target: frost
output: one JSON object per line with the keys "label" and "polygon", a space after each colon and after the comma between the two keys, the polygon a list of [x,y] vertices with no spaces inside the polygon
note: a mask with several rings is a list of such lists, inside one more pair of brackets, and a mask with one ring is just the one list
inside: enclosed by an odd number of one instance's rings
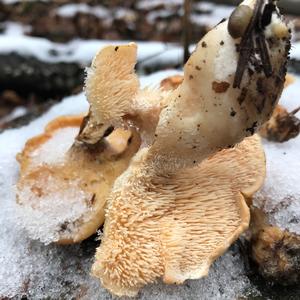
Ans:
{"label": "frost", "polygon": [[[269,218],[271,224],[278,226],[282,229],[285,229],[300,235],[300,160],[299,156],[300,150],[300,136],[285,143],[277,143],[264,140],[263,142],[266,155],[267,169],[266,179],[263,187],[256,195],[254,199],[254,205],[264,210]],[[285,106],[290,111],[294,109],[300,105],[299,97],[300,83],[300,78],[297,77],[296,82],[287,88],[282,95],[281,104]],[[300,119],[300,112],[296,116]]]}

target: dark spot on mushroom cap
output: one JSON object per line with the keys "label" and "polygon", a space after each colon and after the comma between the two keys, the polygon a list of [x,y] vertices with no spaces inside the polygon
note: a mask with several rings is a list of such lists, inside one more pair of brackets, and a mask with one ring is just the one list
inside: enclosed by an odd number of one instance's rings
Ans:
{"label": "dark spot on mushroom cap", "polygon": [[119,47],[117,45],[114,50],[117,51],[118,51]]}
{"label": "dark spot on mushroom cap", "polygon": [[249,132],[252,136],[254,134],[257,127],[257,122],[255,121],[252,125],[251,127],[247,128],[246,127],[246,132]]}
{"label": "dark spot on mushroom cap", "polygon": [[248,72],[250,77],[254,74],[254,71],[250,68],[248,68]]}
{"label": "dark spot on mushroom cap", "polygon": [[195,69],[199,71],[202,69],[198,66],[196,66]]}
{"label": "dark spot on mushroom cap", "polygon": [[190,75],[189,78],[190,80],[194,78],[193,75]]}
{"label": "dark spot on mushroom cap", "polygon": [[221,41],[220,44],[222,47],[224,45],[224,41]]}
{"label": "dark spot on mushroom cap", "polygon": [[66,221],[60,225],[60,231],[66,231],[68,227],[69,223],[70,222]]}
{"label": "dark spot on mushroom cap", "polygon": [[229,83],[224,81],[220,82],[213,81],[212,84],[212,89],[217,93],[222,93],[226,92],[230,85]]}
{"label": "dark spot on mushroom cap", "polygon": [[96,197],[96,196],[95,192],[92,196],[92,198],[90,200],[90,204],[93,205],[94,205]]}
{"label": "dark spot on mushroom cap", "polygon": [[202,45],[203,48],[206,48],[207,46],[207,44],[204,40],[201,45]]}
{"label": "dark spot on mushroom cap", "polygon": [[239,104],[241,105],[244,101],[247,95],[248,91],[248,89],[246,88],[242,88],[241,94],[239,95],[238,100],[237,98]]}
{"label": "dark spot on mushroom cap", "polygon": [[236,115],[236,111],[233,110],[235,109],[231,108],[230,116],[234,117]]}

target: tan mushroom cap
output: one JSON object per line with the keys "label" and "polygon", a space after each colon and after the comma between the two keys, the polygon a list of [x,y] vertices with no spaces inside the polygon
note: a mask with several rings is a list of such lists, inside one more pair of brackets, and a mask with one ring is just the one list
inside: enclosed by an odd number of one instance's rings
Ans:
{"label": "tan mushroom cap", "polygon": [[[135,182],[123,188],[115,189],[109,199],[102,242],[96,253],[96,260],[93,266],[92,273],[101,280],[102,284],[114,294],[119,295],[135,296],[143,285],[154,282],[162,276],[165,283],[181,283],[188,279],[196,279],[207,275],[209,267],[249,225],[249,210],[245,201],[245,197],[250,197],[262,184],[265,174],[265,161],[264,154],[259,137],[255,135],[246,139],[234,148],[221,151],[194,168],[186,169],[173,175],[154,176],[145,169],[130,167],[135,175]],[[115,186],[121,183],[117,179]],[[125,197],[131,201],[124,201]]]}
{"label": "tan mushroom cap", "polygon": [[[66,200],[62,198],[63,192],[71,186],[77,190],[77,195],[83,194],[87,197],[83,201],[86,206],[81,215],[71,225],[68,220],[64,223],[58,224],[57,232],[58,238],[52,241],[62,244],[67,244],[79,242],[94,234],[104,221],[104,209],[106,198],[110,191],[111,187],[115,180],[127,167],[131,158],[138,149],[140,143],[138,134],[131,130],[119,129],[114,131],[107,137],[106,144],[107,148],[99,153],[92,153],[80,148],[69,150],[63,163],[53,164],[49,164],[42,161],[35,163],[35,153],[48,142],[58,133],[66,128],[74,128],[78,131],[83,119],[83,116],[68,116],[55,119],[46,126],[44,133],[27,141],[23,151],[17,157],[20,164],[20,176],[17,188],[17,203],[24,207],[30,206],[34,209],[40,209],[39,203],[49,195],[55,199],[61,198],[60,202]],[[35,199],[35,203],[29,202],[23,191],[30,188],[32,197]],[[49,180],[56,181],[55,187],[48,184]],[[49,218],[49,211],[45,211],[45,218]],[[73,203],[65,209],[72,210]],[[53,211],[57,203],[53,202]],[[127,145],[130,138],[131,144]],[[34,228],[37,233],[39,228]],[[83,200],[78,198],[78,202]],[[76,198],[71,200],[76,202]],[[45,157],[48,153],[44,153]]]}
{"label": "tan mushroom cap", "polygon": [[[52,222],[59,218],[55,213],[56,207],[68,198],[65,191],[69,189],[75,194],[70,198],[71,207],[64,207],[68,216],[72,213],[74,206],[80,203],[83,211],[74,216],[72,220],[57,220],[63,224],[57,224],[57,228],[50,230],[55,231],[56,237],[53,241],[64,244],[79,242],[94,234],[99,227],[104,221],[104,207],[107,196],[116,178],[125,171],[129,164],[132,156],[136,153],[140,146],[140,136],[136,128],[129,123],[122,119],[124,115],[132,113],[132,104],[140,83],[134,71],[136,60],[137,46],[133,43],[120,46],[109,46],[101,50],[94,60],[91,67],[88,71],[85,89],[90,106],[89,114],[85,117],[62,117],[54,120],[45,128],[45,133],[28,141],[22,153],[17,156],[21,167],[21,172],[18,184],[17,202],[24,207],[28,207],[38,211],[41,202],[47,198],[49,202],[53,197],[53,208],[48,206],[44,216],[50,218]],[[78,134],[71,142],[69,152],[65,155],[63,163],[55,161],[50,164],[45,162],[48,150],[44,148],[45,161],[42,157],[38,165],[34,163],[33,154],[54,137],[60,130],[75,126]],[[35,228],[29,221],[28,230],[34,230],[33,236],[40,232],[39,228]],[[37,201],[32,204],[28,200],[36,197]],[[49,179],[56,183],[52,186],[48,185]],[[24,193],[29,189],[29,195]],[[55,152],[59,150],[48,149]]]}

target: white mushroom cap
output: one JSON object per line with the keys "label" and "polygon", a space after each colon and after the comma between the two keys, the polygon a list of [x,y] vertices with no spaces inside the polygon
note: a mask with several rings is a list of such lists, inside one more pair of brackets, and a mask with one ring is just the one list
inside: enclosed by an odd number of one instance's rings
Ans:
{"label": "white mushroom cap", "polygon": [[[264,122],[268,120],[281,95],[284,85],[287,59],[290,47],[290,35],[287,25],[277,17],[276,24],[285,28],[285,37],[277,37],[277,32],[271,31],[272,36],[268,40],[267,44],[272,70],[271,76],[265,76],[262,66],[258,67],[248,61],[244,62],[246,69],[243,75],[240,87],[234,87],[235,77],[241,54],[237,49],[237,45],[241,43],[241,39],[233,39],[228,32],[228,21],[219,24],[204,36],[198,44],[196,49],[184,67],[184,81],[168,98],[169,105],[161,112],[158,125],[156,129],[156,139],[150,153],[161,158],[165,161],[170,161],[166,165],[171,169],[170,156],[175,160],[190,166],[201,161],[202,159],[223,148],[241,141],[246,136],[252,135]],[[241,5],[247,4],[252,8],[257,1],[245,1]],[[251,61],[255,58],[250,57]]]}

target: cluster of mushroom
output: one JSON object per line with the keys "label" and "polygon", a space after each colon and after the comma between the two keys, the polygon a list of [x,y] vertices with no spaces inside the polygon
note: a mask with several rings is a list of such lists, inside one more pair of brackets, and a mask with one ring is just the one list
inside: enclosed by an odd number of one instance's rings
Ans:
{"label": "cluster of mushroom", "polygon": [[[102,241],[97,251],[92,273],[99,278],[103,286],[116,295],[135,296],[141,287],[162,277],[165,283],[181,283],[188,279],[196,279],[206,275],[212,262],[228,248],[249,225],[249,211],[246,201],[262,184],[265,174],[264,153],[258,137],[253,133],[270,117],[283,89],[290,44],[290,31],[283,21],[273,1],[245,0],[229,20],[221,23],[211,30],[199,43],[184,68],[184,79],[177,88],[168,90],[140,89],[138,78],[135,73],[137,46],[133,42],[127,45],[106,47],[97,54],[87,75],[86,84],[86,95],[91,107],[86,117],[65,117],[54,120],[46,129],[45,133],[27,142],[24,150],[18,157],[21,167],[17,196],[21,209],[43,210],[42,202],[52,197],[69,203],[64,191],[71,189],[73,195],[79,196],[69,200],[80,202],[82,210],[56,218],[51,227],[55,233],[51,240],[60,243],[79,242],[96,232],[105,219]],[[58,161],[36,160],[36,156],[46,158],[47,142],[57,138],[60,131],[70,127],[79,131],[78,135],[71,135],[70,142],[59,155]],[[249,17],[243,29],[233,34],[240,11],[245,5]],[[27,220],[28,230],[36,238],[40,232]],[[49,203],[46,214],[57,204]],[[54,179],[55,185],[47,184]]]}

